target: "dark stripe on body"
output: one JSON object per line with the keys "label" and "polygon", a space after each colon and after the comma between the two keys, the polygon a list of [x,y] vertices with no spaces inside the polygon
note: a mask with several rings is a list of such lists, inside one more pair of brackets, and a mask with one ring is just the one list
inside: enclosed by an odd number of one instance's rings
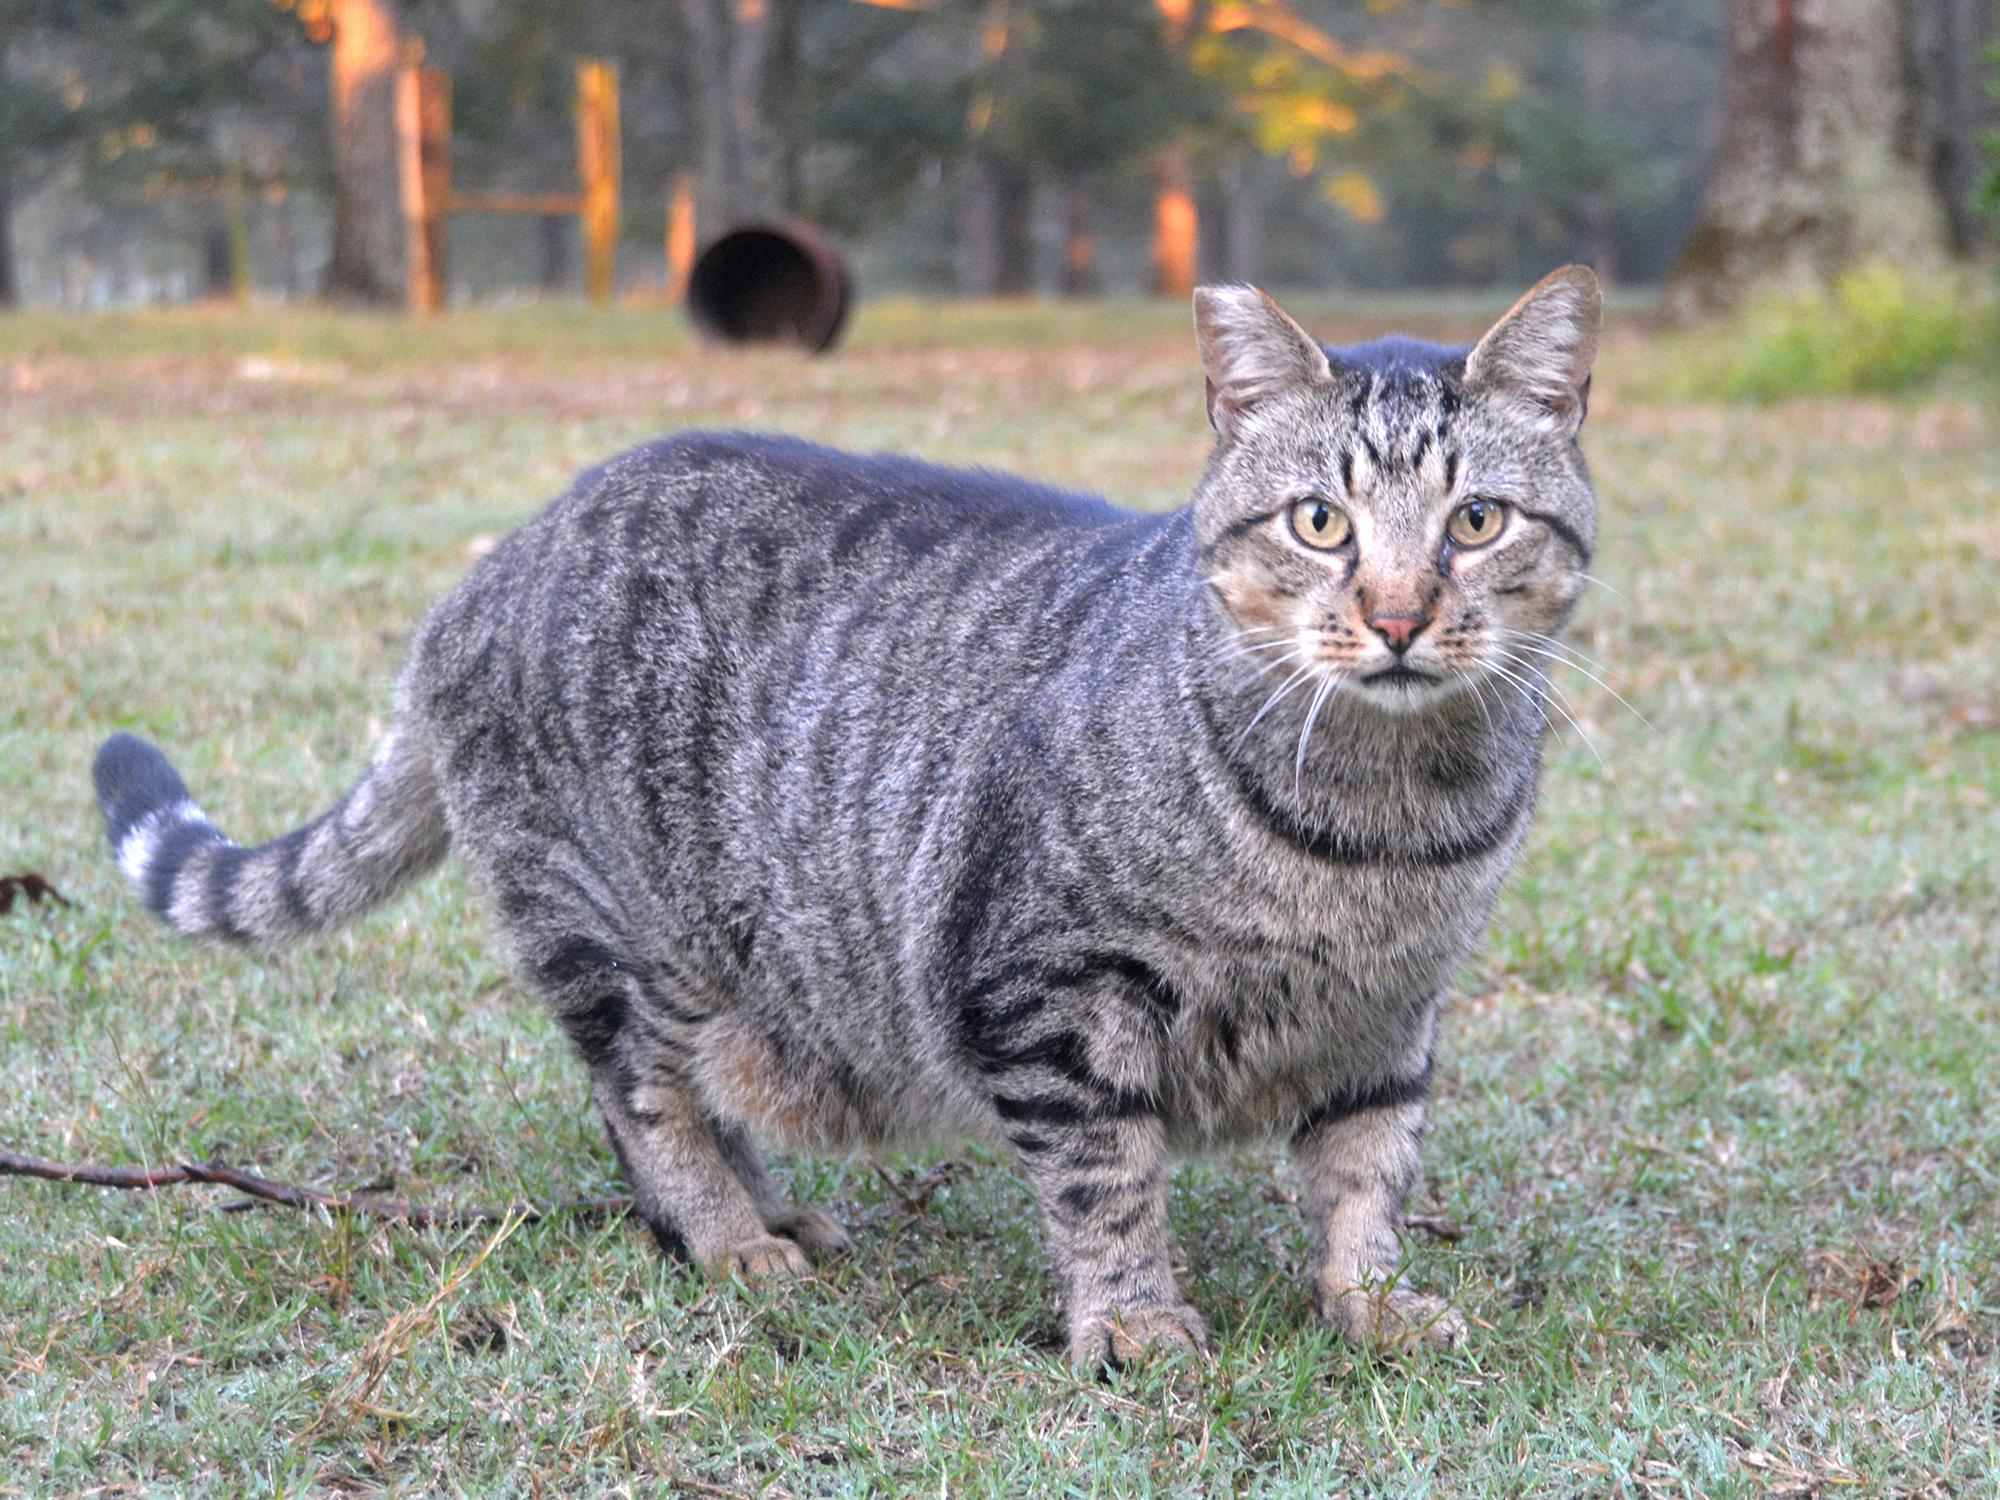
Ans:
{"label": "dark stripe on body", "polygon": [[277,844],[277,885],[280,902],[289,921],[299,930],[310,930],[317,924],[299,877],[300,868],[309,840],[323,819],[317,819],[303,827],[282,837]]}
{"label": "dark stripe on body", "polygon": [[1305,1111],[1292,1135],[1294,1143],[1300,1142],[1327,1125],[1370,1111],[1402,1106],[1427,1099],[1431,1088],[1433,1069],[1432,1059],[1426,1058],[1420,1070],[1412,1076],[1366,1085],[1344,1086]]}
{"label": "dark stripe on body", "polygon": [[1016,1124],[1067,1126],[1096,1121],[1125,1119],[1159,1114],[1159,1099],[1151,1093],[1108,1087],[1102,1095],[1087,1102],[1052,1095],[996,1095],[992,1101],[996,1112],[1003,1121]]}

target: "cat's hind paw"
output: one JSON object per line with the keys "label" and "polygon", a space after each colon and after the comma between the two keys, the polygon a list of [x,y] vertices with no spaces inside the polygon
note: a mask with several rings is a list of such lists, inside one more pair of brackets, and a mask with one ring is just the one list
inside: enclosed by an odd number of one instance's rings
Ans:
{"label": "cat's hind paw", "polygon": [[777,1235],[766,1235],[731,1246],[716,1262],[715,1270],[721,1274],[738,1277],[747,1281],[764,1281],[783,1277],[808,1278],[812,1275],[812,1265],[800,1244],[790,1238]]}
{"label": "cat's hind paw", "polygon": [[766,1219],[766,1226],[773,1234],[793,1240],[814,1263],[845,1255],[853,1251],[853,1242],[839,1224],[827,1214],[817,1209],[794,1207]]}

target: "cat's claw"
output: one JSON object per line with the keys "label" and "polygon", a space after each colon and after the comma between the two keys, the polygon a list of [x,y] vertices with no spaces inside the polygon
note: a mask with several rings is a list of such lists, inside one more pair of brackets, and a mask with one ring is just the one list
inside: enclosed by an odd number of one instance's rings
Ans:
{"label": "cat's claw", "polygon": [[1398,1288],[1322,1287],[1319,1291],[1320,1318],[1348,1340],[1392,1351],[1428,1347],[1448,1349],[1461,1345],[1468,1335],[1466,1319],[1441,1299]]}
{"label": "cat's claw", "polygon": [[1072,1329],[1069,1341],[1071,1363],[1082,1368],[1120,1367],[1155,1354],[1188,1351],[1204,1357],[1208,1351],[1208,1336],[1204,1319],[1190,1304],[1180,1303],[1143,1307],[1114,1308],[1083,1318]]}
{"label": "cat's claw", "polygon": [[766,1226],[774,1234],[792,1240],[815,1262],[850,1254],[854,1243],[838,1223],[822,1211],[811,1208],[792,1208],[766,1219]]}

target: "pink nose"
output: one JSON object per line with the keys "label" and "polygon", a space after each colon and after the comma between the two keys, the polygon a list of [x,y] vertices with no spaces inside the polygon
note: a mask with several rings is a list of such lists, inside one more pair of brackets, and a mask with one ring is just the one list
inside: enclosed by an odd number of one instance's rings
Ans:
{"label": "pink nose", "polygon": [[1430,623],[1429,617],[1400,615],[1376,615],[1368,618],[1367,623],[1398,655],[1406,651],[1411,643]]}

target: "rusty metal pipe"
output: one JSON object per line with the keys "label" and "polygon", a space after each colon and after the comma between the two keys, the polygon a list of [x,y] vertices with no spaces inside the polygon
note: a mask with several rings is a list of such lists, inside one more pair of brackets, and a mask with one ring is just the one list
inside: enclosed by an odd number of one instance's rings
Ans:
{"label": "rusty metal pipe", "polygon": [[740,224],[715,239],[698,255],[689,276],[684,307],[691,322],[702,337],[730,344],[779,343],[822,354],[833,347],[842,332],[854,294],[843,258],[815,228],[796,221]]}

